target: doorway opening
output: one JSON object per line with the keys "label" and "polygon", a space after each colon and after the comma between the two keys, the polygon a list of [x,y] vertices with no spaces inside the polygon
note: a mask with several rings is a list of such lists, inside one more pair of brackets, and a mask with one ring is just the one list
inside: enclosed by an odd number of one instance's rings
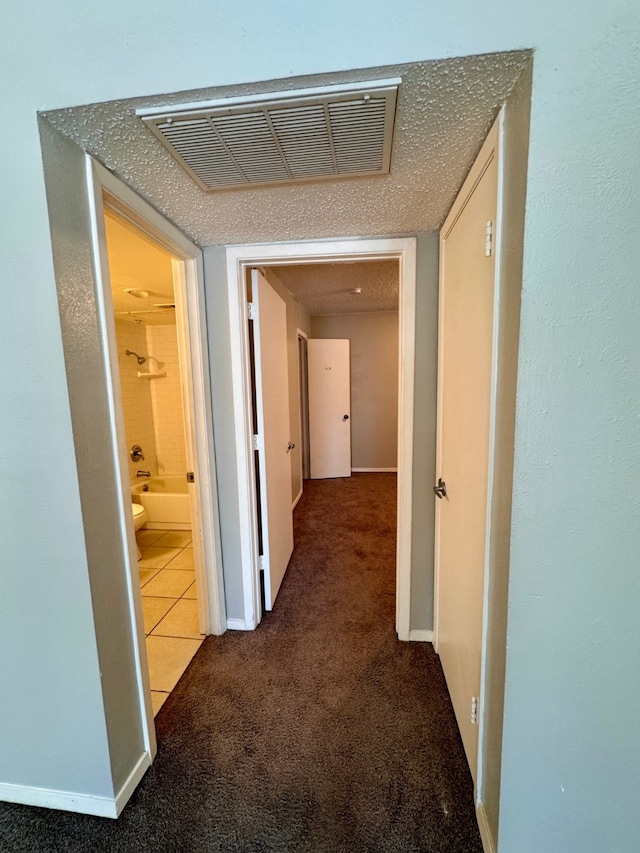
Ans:
{"label": "doorway opening", "polygon": [[207,626],[201,617],[206,609],[198,606],[198,581],[195,569],[202,552],[192,544],[200,540],[199,517],[189,491],[186,428],[190,398],[186,384],[186,366],[183,362],[184,345],[179,346],[173,266],[179,262],[171,253],[107,205],[104,219],[123,418],[125,434],[118,437],[125,448],[127,471],[123,472],[130,483],[145,638],[153,711],[155,716],[204,639]]}
{"label": "doorway opening", "polygon": [[[353,240],[228,247],[226,251],[234,389],[234,410],[240,510],[245,618],[242,625],[234,623],[233,628],[254,629],[262,616],[261,587],[261,568],[259,508],[264,512],[254,465],[256,439],[253,430],[251,344],[249,325],[250,308],[246,296],[246,275],[251,268],[387,260],[394,261],[399,269],[398,339],[397,452],[398,488],[396,574],[396,629],[401,640],[410,640],[411,537],[414,367],[416,246],[415,238],[387,239],[387,238]],[[298,322],[292,332],[294,388],[298,382],[299,372],[296,355],[299,347]],[[299,472],[302,481],[302,455],[298,453]],[[290,506],[296,498],[294,485]],[[300,428],[299,413],[294,419]]]}
{"label": "doorway opening", "polygon": [[99,322],[103,348],[109,368],[108,379],[112,447],[120,475],[119,507],[129,580],[130,612],[136,638],[139,692],[151,743],[154,717],[207,634],[224,632],[225,620],[217,510],[208,377],[208,356],[203,314],[201,254],[176,228],[93,160],[87,157]]}

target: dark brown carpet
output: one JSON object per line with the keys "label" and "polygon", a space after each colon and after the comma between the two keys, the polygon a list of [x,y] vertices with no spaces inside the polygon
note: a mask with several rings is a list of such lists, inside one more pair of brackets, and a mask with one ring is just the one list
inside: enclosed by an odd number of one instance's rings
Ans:
{"label": "dark brown carpet", "polygon": [[254,633],[233,633],[207,639],[157,717],[159,754],[118,821],[0,803],[0,850],[6,853],[80,851],[100,853],[266,853],[271,850],[292,853],[482,853],[474,812],[471,782],[439,662],[430,645],[399,643],[394,632],[395,584],[395,474],[360,474],[346,480],[309,481],[296,512],[296,549],[275,607]]}

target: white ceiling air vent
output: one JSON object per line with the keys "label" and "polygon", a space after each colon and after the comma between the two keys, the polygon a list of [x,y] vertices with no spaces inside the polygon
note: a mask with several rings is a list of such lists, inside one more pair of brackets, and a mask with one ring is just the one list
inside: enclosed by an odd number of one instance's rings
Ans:
{"label": "white ceiling air vent", "polygon": [[175,106],[168,109],[141,109],[136,112],[201,188],[207,191],[389,173],[397,91],[402,79],[395,79],[276,93]]}

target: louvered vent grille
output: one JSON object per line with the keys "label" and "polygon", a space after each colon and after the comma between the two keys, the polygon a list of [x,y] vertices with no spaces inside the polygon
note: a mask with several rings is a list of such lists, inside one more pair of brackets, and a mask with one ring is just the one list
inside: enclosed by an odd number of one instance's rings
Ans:
{"label": "louvered vent grille", "polygon": [[221,102],[172,108],[171,112],[142,110],[138,113],[146,124],[201,187],[208,191],[283,183],[389,173],[398,80],[347,87],[332,87],[309,94],[299,92],[260,97],[258,102]]}

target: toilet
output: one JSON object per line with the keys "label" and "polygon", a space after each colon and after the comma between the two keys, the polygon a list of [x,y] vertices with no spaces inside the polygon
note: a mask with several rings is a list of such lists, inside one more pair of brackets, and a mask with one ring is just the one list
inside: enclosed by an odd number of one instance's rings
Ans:
{"label": "toilet", "polygon": [[[134,523],[134,528],[136,532],[147,522],[147,516],[145,508],[140,504],[132,503],[132,511]],[[142,553],[136,539],[137,551],[137,556],[138,562],[142,557]]]}

